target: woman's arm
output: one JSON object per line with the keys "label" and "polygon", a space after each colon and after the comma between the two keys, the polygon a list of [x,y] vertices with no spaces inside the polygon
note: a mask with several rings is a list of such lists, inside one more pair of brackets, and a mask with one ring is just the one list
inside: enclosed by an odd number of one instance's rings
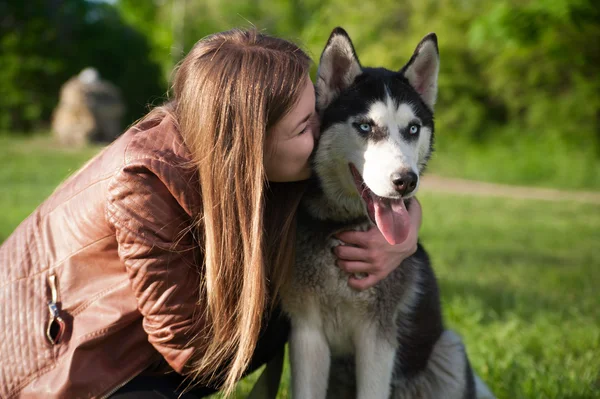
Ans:
{"label": "woman's arm", "polygon": [[[406,240],[400,244],[392,245],[387,242],[376,226],[365,232],[355,231],[349,231],[338,234],[337,238],[348,245],[341,245],[334,248],[334,253],[338,258],[337,265],[343,270],[351,274],[348,282],[351,287],[358,290],[364,290],[373,286],[386,277],[392,271],[399,266],[403,260],[415,253],[417,248],[418,234],[422,219],[422,211],[421,206],[417,199],[413,198],[409,207],[409,214],[411,226]],[[357,278],[354,273],[367,273],[367,278]]]}
{"label": "woman's arm", "polygon": [[181,373],[193,350],[189,345],[199,327],[194,317],[200,315],[197,310],[199,294],[199,274],[196,262],[197,246],[189,232],[191,220],[159,176],[169,176],[168,171],[174,167],[155,161],[149,161],[148,165],[134,165],[125,167],[113,179],[110,185],[107,207],[108,219],[115,228],[119,255],[127,270],[140,312],[143,316],[143,327],[148,335],[148,340],[165,359],[173,369]]}

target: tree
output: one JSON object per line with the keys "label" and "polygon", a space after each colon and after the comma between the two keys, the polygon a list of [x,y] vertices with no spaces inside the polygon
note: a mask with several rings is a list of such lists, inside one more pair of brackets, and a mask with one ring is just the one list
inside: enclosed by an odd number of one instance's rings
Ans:
{"label": "tree", "polygon": [[94,3],[83,0],[32,0],[25,2],[12,0],[0,6],[0,76],[0,130],[25,131],[46,125],[57,102],[60,86],[69,78],[90,65],[98,69],[102,77],[119,86],[123,92],[128,111],[127,120],[132,120],[142,115],[149,100],[164,93],[159,67],[147,57],[150,49],[145,37],[123,21],[120,15],[112,5],[104,3]]}

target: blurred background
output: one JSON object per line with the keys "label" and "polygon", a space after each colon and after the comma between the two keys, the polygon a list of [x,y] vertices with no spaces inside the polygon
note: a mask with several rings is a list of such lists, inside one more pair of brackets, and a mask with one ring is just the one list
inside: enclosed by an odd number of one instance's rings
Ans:
{"label": "blurred background", "polygon": [[331,30],[339,24],[348,31],[364,64],[399,68],[406,62],[420,39],[430,31],[438,34],[441,56],[440,89],[437,110],[438,149],[444,162],[443,174],[505,182],[584,189],[600,187],[600,4],[594,0],[411,0],[407,1],[301,0],[262,1],[258,0],[106,0],[1,0],[0,5],[0,130],[15,135],[30,134],[49,127],[52,113],[57,104],[61,85],[86,67],[96,68],[100,76],[121,89],[127,110],[122,121],[124,127],[145,113],[149,104],[159,104],[164,100],[172,68],[197,40],[213,32],[253,24],[269,33],[295,41],[308,51],[316,62]]}
{"label": "blurred background", "polygon": [[[420,197],[424,207],[423,243],[431,254],[442,288],[444,311],[449,325],[465,337],[474,367],[500,398],[600,398],[600,262],[597,254],[600,240],[600,4],[597,0],[271,0],[0,0],[0,243],[65,178],[100,149],[103,144],[64,140],[51,130],[64,130],[86,118],[62,119],[61,108],[80,104],[76,98],[67,105],[68,82],[96,82],[96,102],[106,104],[116,122],[108,130],[120,132],[166,98],[172,68],[200,38],[217,31],[254,25],[270,34],[292,40],[308,51],[316,63],[333,27],[342,26],[349,32],[363,65],[400,69],[409,58],[420,39],[430,31],[438,34],[441,62],[438,102],[436,108],[436,151]],[[283,386],[280,397],[288,397],[287,385]]]}

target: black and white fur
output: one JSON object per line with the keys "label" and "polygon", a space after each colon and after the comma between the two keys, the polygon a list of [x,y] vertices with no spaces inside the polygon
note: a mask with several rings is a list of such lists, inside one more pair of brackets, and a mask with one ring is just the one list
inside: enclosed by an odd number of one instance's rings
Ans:
{"label": "black and white fur", "polygon": [[[422,246],[385,279],[372,288],[359,292],[348,287],[348,275],[336,267],[332,248],[341,243],[332,236],[343,230],[364,230],[372,224],[347,164],[352,163],[361,174],[365,185],[375,194],[381,197],[406,200],[415,194],[419,182],[414,182],[414,190],[399,190],[393,176],[411,173],[418,179],[431,155],[434,129],[433,109],[436,98],[439,58],[436,34],[427,35],[419,44],[409,62],[398,72],[380,68],[362,68],[348,35],[342,28],[335,28],[321,56],[316,87],[318,111],[322,119],[321,137],[314,158],[315,177],[301,207],[298,220],[297,260],[291,279],[282,292],[282,307],[291,318],[292,330],[289,342],[293,399],[347,398],[372,399],[397,398],[476,398],[474,379],[461,338],[443,326],[437,282],[427,255]],[[367,134],[358,128],[367,121],[373,129]],[[412,123],[420,126],[417,133],[406,130]]]}

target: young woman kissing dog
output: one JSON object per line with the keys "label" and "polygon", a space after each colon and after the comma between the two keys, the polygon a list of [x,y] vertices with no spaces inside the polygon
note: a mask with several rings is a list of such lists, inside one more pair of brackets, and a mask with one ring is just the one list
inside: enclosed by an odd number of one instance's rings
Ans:
{"label": "young woman kissing dog", "polygon": [[[293,264],[296,210],[311,172],[311,155],[319,134],[314,88],[309,76],[310,58],[296,44],[252,30],[235,30],[210,35],[199,41],[176,68],[170,100],[151,111],[56,189],[14,232],[0,247],[0,319],[4,322],[0,334],[0,396],[6,398],[157,397],[201,397],[218,390],[230,394],[239,378],[270,360],[286,343],[290,326],[278,309],[278,293]],[[409,238],[397,245],[390,245],[376,227],[366,232],[342,232],[338,238],[347,245],[335,248],[338,267],[367,275],[362,279],[349,277],[348,284],[359,292],[378,283],[415,250],[422,212],[417,201],[413,201]]]}

